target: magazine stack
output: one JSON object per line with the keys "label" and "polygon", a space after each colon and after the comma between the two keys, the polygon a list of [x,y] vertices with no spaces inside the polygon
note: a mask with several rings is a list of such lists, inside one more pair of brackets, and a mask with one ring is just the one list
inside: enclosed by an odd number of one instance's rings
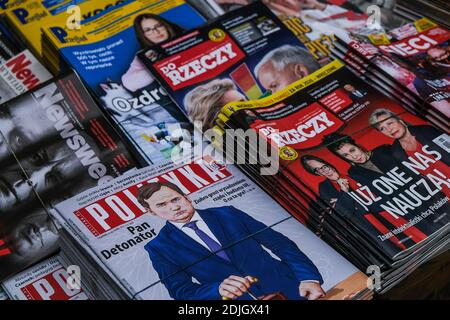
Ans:
{"label": "magazine stack", "polygon": [[450,112],[449,60],[448,43],[450,39],[450,31],[446,28],[435,23],[425,18],[397,27],[385,33],[375,33],[365,36],[355,35],[347,41],[339,38],[333,51],[334,55],[351,65],[373,83],[379,83],[382,87],[381,91],[393,91],[397,97],[410,111],[422,116],[443,130],[448,132]]}
{"label": "magazine stack", "polygon": [[232,155],[245,172],[276,198],[300,221],[331,242],[363,271],[373,265],[380,266],[384,278],[379,293],[388,290],[424,262],[439,253],[448,249],[449,206],[448,202],[449,184],[449,135],[413,114],[397,103],[363,81],[337,60],[322,67],[314,59],[267,10],[257,5],[250,5],[236,13],[231,12],[199,30],[140,52],[141,58],[191,120],[228,158]]}
{"label": "magazine stack", "polygon": [[77,277],[75,275],[69,275],[61,263],[60,256],[53,256],[14,276],[5,280],[2,285],[8,296],[13,300],[88,300],[88,297],[81,287]]}

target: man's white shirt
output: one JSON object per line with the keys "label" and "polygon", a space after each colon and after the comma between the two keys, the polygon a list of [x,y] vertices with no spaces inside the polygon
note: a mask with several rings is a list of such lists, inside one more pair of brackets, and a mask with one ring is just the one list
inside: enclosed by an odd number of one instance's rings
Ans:
{"label": "man's white shirt", "polygon": [[[218,240],[204,221],[198,213],[199,212],[195,211],[190,222],[195,221],[197,221],[196,224],[197,227],[222,246],[222,244]],[[181,223],[174,223],[170,222],[188,236],[203,246],[208,250],[211,251],[210,249],[204,241],[197,235],[193,229],[185,226],[185,224]]]}

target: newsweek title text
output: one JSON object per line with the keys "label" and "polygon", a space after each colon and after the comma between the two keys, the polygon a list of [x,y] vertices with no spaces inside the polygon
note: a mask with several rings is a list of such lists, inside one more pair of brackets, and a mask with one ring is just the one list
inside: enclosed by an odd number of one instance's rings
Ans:
{"label": "newsweek title text", "polygon": [[52,83],[34,92],[32,95],[37,102],[43,109],[47,117],[53,124],[59,135],[65,140],[66,144],[70,150],[74,151],[75,155],[79,160],[83,166],[87,168],[88,173],[91,178],[98,180],[98,184],[106,183],[114,178],[111,176],[107,175],[107,166],[103,164],[81,132],[75,127],[64,108],[67,104],[56,83]]}
{"label": "newsweek title text", "polygon": [[37,86],[40,82],[39,78],[34,74],[31,68],[32,62],[27,56],[26,51],[23,52],[7,62],[5,65],[24,86],[29,90]]}

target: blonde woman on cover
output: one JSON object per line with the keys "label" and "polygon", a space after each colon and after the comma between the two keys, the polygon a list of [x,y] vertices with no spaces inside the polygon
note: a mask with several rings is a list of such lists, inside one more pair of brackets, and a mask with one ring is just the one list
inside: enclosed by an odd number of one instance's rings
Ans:
{"label": "blonde woman on cover", "polygon": [[213,127],[214,126],[214,122],[222,107],[229,103],[229,102],[242,101],[246,100],[245,96],[238,91],[234,83],[229,79],[216,79],[195,88],[186,95],[184,99],[184,105],[189,118],[193,123],[197,122],[201,122],[202,130],[203,132]]}

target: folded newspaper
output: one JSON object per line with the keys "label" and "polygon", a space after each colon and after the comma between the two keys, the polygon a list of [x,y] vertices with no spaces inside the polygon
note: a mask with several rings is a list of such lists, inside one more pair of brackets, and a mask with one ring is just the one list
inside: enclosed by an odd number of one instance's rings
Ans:
{"label": "folded newspaper", "polygon": [[187,30],[200,26],[206,21],[191,6],[180,0],[160,1],[154,0],[142,0],[129,3],[126,2],[83,23],[80,30],[72,30],[67,27],[49,24],[44,30],[44,38],[55,48],[44,53],[46,60],[51,60],[54,54],[59,53],[78,73],[113,120],[132,144],[145,164],[156,163],[170,158],[171,154],[182,148],[183,142],[179,139],[181,129],[188,129],[191,125],[139,59],[136,54],[139,50],[152,44],[171,39]]}
{"label": "folded newspaper", "polygon": [[[283,299],[316,299],[322,297],[329,299],[353,298],[368,295],[367,277],[293,218],[265,193],[233,166],[224,166],[209,158],[200,159],[176,165],[172,162],[140,169],[116,179],[108,184],[82,193],[57,205],[54,214],[64,226],[64,231],[71,235],[72,246],[78,246],[79,251],[72,250],[72,255],[86,254],[103,277],[114,283],[124,297],[136,299]],[[245,285],[246,289],[235,291],[236,281]]]}
{"label": "folded newspaper", "polygon": [[10,278],[3,281],[2,286],[8,294],[13,300],[88,300],[88,297],[81,287],[79,279],[74,275],[69,275],[67,271],[62,265],[58,256],[54,256],[39,263]]}

